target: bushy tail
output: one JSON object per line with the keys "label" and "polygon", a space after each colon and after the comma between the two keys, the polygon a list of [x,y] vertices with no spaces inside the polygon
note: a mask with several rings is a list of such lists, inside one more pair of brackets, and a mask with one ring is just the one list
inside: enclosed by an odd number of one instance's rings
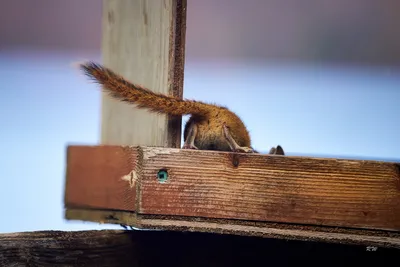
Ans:
{"label": "bushy tail", "polygon": [[207,114],[212,106],[208,104],[190,100],[183,100],[176,98],[153,92],[139,85],[131,83],[126,80],[121,76],[115,73],[111,70],[98,64],[90,62],[80,64],[80,68],[87,76],[103,86],[103,89],[116,99],[136,104],[137,107],[142,108],[146,108],[154,112],[172,115],[184,115],[189,114],[203,116]]}

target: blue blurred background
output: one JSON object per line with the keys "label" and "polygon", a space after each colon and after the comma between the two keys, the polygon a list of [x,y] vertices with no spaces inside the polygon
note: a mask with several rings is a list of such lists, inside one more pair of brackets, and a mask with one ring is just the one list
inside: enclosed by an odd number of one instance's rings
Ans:
{"label": "blue blurred background", "polygon": [[[184,97],[225,105],[238,113],[248,126],[256,149],[266,153],[271,146],[282,145],[288,155],[297,155],[400,161],[399,123],[400,73],[400,33],[398,29],[400,18],[395,12],[400,9],[400,1],[383,0],[291,1],[188,0],[188,8]],[[120,228],[116,226],[64,221],[63,200],[66,144],[70,143],[79,144],[98,144],[100,135],[100,93],[97,86],[91,83],[71,66],[71,62],[83,59],[101,61],[101,0],[68,0],[12,0],[0,2],[0,121],[1,125],[0,188],[0,232],[15,232],[35,230],[68,230]]]}

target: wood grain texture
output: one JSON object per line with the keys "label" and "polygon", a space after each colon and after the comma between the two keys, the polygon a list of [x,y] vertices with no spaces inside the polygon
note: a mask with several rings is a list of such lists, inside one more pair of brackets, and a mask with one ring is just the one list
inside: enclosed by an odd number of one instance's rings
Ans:
{"label": "wood grain texture", "polygon": [[219,235],[203,233],[185,233],[169,231],[128,231],[106,230],[102,231],[85,231],[67,232],[57,231],[29,232],[0,234],[0,266],[116,266],[147,267],[172,266],[178,267],[217,266],[321,266],[322,261],[324,266],[394,266],[388,262],[398,259],[398,250],[379,247],[377,251],[373,252],[368,251],[365,246],[353,246],[324,243],[291,241],[229,235]]}
{"label": "wood grain texture", "polygon": [[137,262],[137,252],[134,245],[136,243],[131,240],[131,236],[123,231],[91,231],[73,232],[51,231],[0,234],[0,265],[3,266],[139,266]]}
{"label": "wood grain texture", "polygon": [[[76,154],[69,154],[66,206],[76,208],[95,207],[101,209],[118,209],[128,211],[136,211],[138,215],[183,216],[189,218],[228,219],[261,222],[287,223],[305,225],[400,231],[400,207],[399,164],[371,161],[344,160],[244,154],[173,149],[152,147],[124,148],[116,146],[84,147],[79,146],[68,149]],[[136,164],[122,170],[117,164],[110,164],[104,169],[105,154],[112,158],[116,151],[126,151],[118,157],[137,157]],[[121,176],[129,174],[133,169],[136,173],[136,206],[127,206],[135,195],[121,194],[123,186],[130,187],[129,182],[121,183]],[[162,169],[168,170],[168,182],[160,183],[157,179],[157,172]],[[115,201],[114,205],[106,204],[104,199]],[[92,190],[104,192],[102,194],[92,193],[84,193]],[[95,183],[97,188],[91,186]]]}
{"label": "wood grain texture", "polygon": [[93,208],[104,208],[114,210],[122,210],[135,211],[136,191],[136,183],[137,177],[136,170],[138,158],[138,150],[127,147],[109,146],[93,146],[83,147],[69,146],[67,150],[66,179],[64,202],[66,206],[71,207],[75,206]]}
{"label": "wood grain texture", "polygon": [[347,244],[348,245],[359,245],[385,247],[400,249],[400,235],[396,233],[390,233],[382,231],[376,231],[366,230],[362,231],[351,229],[351,230],[326,227],[303,226],[288,224],[277,224],[262,222],[253,223],[248,221],[228,220],[198,219],[193,220],[187,219],[183,219],[175,220],[171,217],[155,218],[145,218],[148,216],[139,216],[139,220],[137,221],[142,228],[153,229],[159,229],[179,231],[204,232],[220,234],[231,234],[243,236],[254,236],[266,238],[271,238],[289,240],[294,240],[318,242]]}
{"label": "wood grain texture", "polygon": [[[131,81],[142,85],[153,91],[182,98],[183,90],[186,20],[186,0],[164,0],[160,1],[138,0],[103,0],[103,38],[102,42],[103,64]],[[107,95],[103,93],[102,101],[101,143],[116,145],[140,145],[170,147],[181,147],[181,118],[174,118],[150,113],[146,110],[140,110],[132,105],[114,100]]]}
{"label": "wood grain texture", "polygon": [[132,212],[105,210],[98,210],[78,208],[68,208],[65,215],[68,220],[74,220],[129,225],[141,229],[163,230],[185,232],[197,232],[229,235],[246,236],[290,240],[345,244],[348,245],[359,245],[392,248],[400,249],[400,232],[395,232],[368,230],[364,230],[330,227],[276,223],[235,220],[189,217],[141,215]]}
{"label": "wood grain texture", "polygon": [[[332,159],[325,159],[279,156],[241,154],[217,152],[170,149],[144,148],[143,175],[140,182],[138,213],[150,214],[263,221],[372,229],[391,230],[400,231],[400,173],[398,164],[381,162]],[[155,177],[159,169],[168,169],[169,179],[167,183],[159,183]]]}

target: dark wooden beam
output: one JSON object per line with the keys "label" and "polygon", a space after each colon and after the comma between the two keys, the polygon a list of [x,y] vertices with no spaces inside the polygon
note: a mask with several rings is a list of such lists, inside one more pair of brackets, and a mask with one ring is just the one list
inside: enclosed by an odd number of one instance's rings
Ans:
{"label": "dark wooden beam", "polygon": [[0,265],[3,266],[109,266],[139,266],[136,263],[138,257],[135,248],[135,242],[132,242],[130,236],[123,231],[113,231],[89,231],[75,232],[47,231],[16,233],[0,234]]}
{"label": "dark wooden beam", "polygon": [[[321,266],[321,262],[325,266],[390,266],[389,261],[398,259],[398,250],[394,249],[309,242],[290,241],[253,237],[247,237],[231,235],[221,235],[201,233],[186,233],[166,231],[135,231],[103,230],[101,231],[78,231],[74,232],[52,231],[30,232],[0,234],[0,266],[110,266],[114,267],[123,266],[141,267],[176,266],[269,266]],[[387,265],[382,265],[385,261]]]}

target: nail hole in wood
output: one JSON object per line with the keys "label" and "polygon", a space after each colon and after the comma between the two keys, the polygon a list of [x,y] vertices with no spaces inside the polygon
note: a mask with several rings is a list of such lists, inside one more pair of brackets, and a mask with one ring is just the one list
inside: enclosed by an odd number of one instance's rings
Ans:
{"label": "nail hole in wood", "polygon": [[235,154],[233,154],[232,159],[232,163],[234,167],[238,167],[239,165],[239,155]]}

